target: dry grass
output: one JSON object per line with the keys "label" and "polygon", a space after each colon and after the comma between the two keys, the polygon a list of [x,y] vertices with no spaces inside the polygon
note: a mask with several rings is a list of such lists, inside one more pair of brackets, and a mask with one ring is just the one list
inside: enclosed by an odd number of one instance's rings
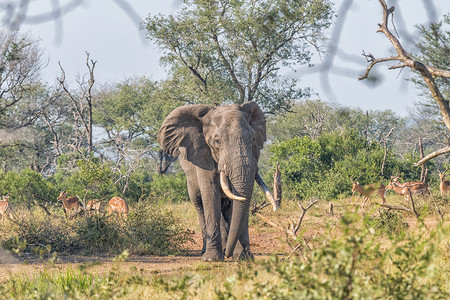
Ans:
{"label": "dry grass", "polygon": [[[279,273],[275,274],[266,267],[270,264],[268,256],[258,256],[256,263],[240,263],[228,261],[221,263],[204,263],[197,257],[190,258],[178,266],[175,256],[173,265],[166,272],[160,273],[156,270],[162,270],[162,262],[151,266],[135,260],[125,263],[115,264],[110,261],[102,261],[91,266],[85,263],[75,264],[82,269],[76,269],[71,277],[81,274],[100,274],[102,280],[89,287],[94,291],[107,285],[108,275],[118,286],[117,294],[108,296],[124,299],[218,299],[218,290],[222,297],[228,293],[239,300],[254,294],[260,285],[281,285],[283,281]],[[333,241],[345,240],[348,236],[348,229],[342,225],[342,220],[350,211],[361,217],[352,224],[354,233],[358,234],[358,227],[362,231],[368,226],[367,220],[372,219],[378,222],[385,210],[377,205],[381,200],[376,198],[362,209],[359,205],[364,200],[360,197],[356,196],[334,201],[334,216],[326,213],[329,208],[329,201],[320,201],[308,211],[303,221],[299,234],[311,249],[304,245],[298,258],[303,262],[308,262],[311,258],[312,253]],[[259,244],[255,248],[262,252],[261,248],[272,253],[285,253],[281,257],[288,262],[286,256],[290,251],[286,242],[290,241],[291,247],[293,241],[288,238],[278,229],[266,224],[256,216],[250,216],[251,243]],[[438,225],[441,218],[429,199],[416,198],[416,205],[423,217],[424,227],[414,214],[406,212],[396,212],[402,222],[407,222],[406,234],[429,237]],[[178,204],[169,204],[165,206],[180,224],[199,235],[199,231],[196,210],[190,202]],[[284,201],[279,211],[274,212],[268,207],[262,210],[263,215],[286,227],[291,219],[295,223],[301,211],[295,201]],[[387,251],[394,246],[399,248],[407,242],[397,243],[387,233],[375,232],[375,241],[380,244],[380,251]],[[448,233],[449,222],[448,199],[435,196],[441,210],[445,213],[444,232]],[[379,261],[366,259],[358,272],[369,274],[378,268]],[[59,263],[58,267],[47,266],[48,273],[55,278],[67,276],[65,272],[67,265]],[[432,259],[433,265],[444,270],[449,268],[447,256],[438,256]],[[391,195],[386,198],[389,205],[410,207],[400,196]],[[436,246],[438,253],[448,253],[448,239],[443,238]],[[393,263],[385,263],[382,272],[395,273],[396,267]],[[84,300],[90,298],[87,291],[77,297]],[[285,247],[274,244],[274,237]],[[17,278],[24,275],[9,275],[9,278]],[[199,244],[192,244],[193,249],[199,249]],[[33,213],[39,218],[39,209]],[[8,228],[8,223],[4,223],[3,229]],[[37,278],[44,275],[35,272]],[[396,222],[388,226],[398,226]],[[279,268],[286,268],[281,263]],[[10,285],[12,281],[4,281]],[[428,211],[424,210],[428,205]],[[5,234],[4,229],[0,233]]]}

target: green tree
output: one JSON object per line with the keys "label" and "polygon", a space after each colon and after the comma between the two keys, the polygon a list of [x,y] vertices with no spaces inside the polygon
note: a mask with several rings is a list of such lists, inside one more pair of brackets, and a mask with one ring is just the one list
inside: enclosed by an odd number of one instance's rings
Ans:
{"label": "green tree", "polygon": [[102,91],[94,111],[94,118],[97,124],[105,130],[107,137],[102,143],[107,146],[104,152],[114,153],[113,157],[119,167],[125,164],[129,167],[136,168],[145,161],[147,168],[149,161],[155,165],[154,169],[161,173],[165,173],[173,159],[162,152],[159,147],[157,140],[159,129],[165,117],[175,108],[185,103],[177,98],[171,97],[165,83],[156,82],[144,77],[130,79]]}
{"label": "green tree", "polygon": [[307,101],[296,102],[289,112],[276,115],[270,117],[267,124],[269,140],[276,142],[280,142],[292,138],[296,136],[300,137],[306,135],[316,140],[323,133],[329,133],[349,129],[355,129],[368,140],[380,143],[390,133],[391,129],[395,128],[390,135],[392,143],[405,129],[405,119],[399,116],[390,110],[377,110],[363,111],[362,109],[345,107],[320,101],[306,100]]}
{"label": "green tree", "polygon": [[310,63],[313,49],[319,49],[320,43],[324,38],[323,33],[330,25],[332,17],[332,2],[325,0],[311,0],[305,1],[281,0],[187,0],[177,16],[148,16],[146,26],[148,37],[164,51],[162,62],[170,67],[171,78],[185,99],[191,102],[214,103],[242,103],[253,99],[270,111],[276,111],[290,106],[292,99],[297,99],[303,96],[305,92],[298,88],[295,80],[289,80],[280,75],[281,68]]}
{"label": "green tree", "polygon": [[28,93],[34,89],[34,86],[38,80],[39,74],[44,65],[41,60],[42,52],[39,48],[37,41],[24,34],[21,34],[17,31],[11,31],[0,27],[0,114],[2,117],[0,120],[0,126],[4,127],[8,120],[4,116],[10,108],[18,104]]}

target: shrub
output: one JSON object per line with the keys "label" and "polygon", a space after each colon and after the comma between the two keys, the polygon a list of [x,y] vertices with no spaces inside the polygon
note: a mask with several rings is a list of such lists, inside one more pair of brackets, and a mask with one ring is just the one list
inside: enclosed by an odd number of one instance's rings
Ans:
{"label": "shrub", "polygon": [[[351,178],[357,175],[362,175],[359,181],[363,184],[378,182],[383,179],[380,173],[385,150],[378,144],[369,142],[352,130],[341,132],[323,134],[314,140],[307,136],[300,138],[296,137],[272,146],[270,150],[273,154],[270,160],[272,165],[279,161],[285,187],[284,191],[287,198],[303,198],[318,197],[324,199],[332,199],[342,194],[349,195],[352,188]],[[391,163],[392,154],[388,152],[386,169],[392,168]]]}
{"label": "shrub", "polygon": [[118,221],[115,216],[96,215],[83,217],[73,220],[45,216],[39,211],[28,213],[20,212],[15,223],[10,223],[6,226],[0,227],[0,237],[5,248],[18,252],[32,252],[35,247],[48,247],[52,251],[72,253],[81,251],[90,254],[116,254],[128,249],[131,253],[138,254],[167,255],[183,252],[183,244],[190,239],[190,234],[181,226],[170,212],[164,210],[155,203],[142,202],[131,207],[128,222]]}
{"label": "shrub", "polygon": [[77,242],[84,253],[120,253],[126,249],[130,249],[133,245],[127,234],[126,226],[123,226],[111,217],[100,215],[92,215],[85,218],[80,218],[74,222],[74,226]]}
{"label": "shrub", "polygon": [[376,231],[388,234],[389,235],[399,235],[404,234],[406,229],[409,227],[408,223],[404,221],[400,213],[386,210],[384,209],[378,209],[379,217],[372,217],[368,216],[365,220],[366,226],[373,227]]}
{"label": "shrub", "polygon": [[135,242],[133,252],[140,254],[161,255],[178,254],[184,249],[183,246],[191,236],[183,227],[179,225],[177,219],[168,211],[164,211],[160,206],[154,205],[149,205],[149,203],[141,202],[135,206],[129,217],[128,226],[129,235]]}
{"label": "shrub", "polygon": [[150,196],[157,199],[158,201],[163,202],[179,203],[184,201],[189,200],[186,184],[186,177],[183,172],[179,172],[175,174],[161,175],[154,175],[151,183],[150,190]]}
{"label": "shrub", "polygon": [[52,251],[65,252],[79,250],[78,242],[74,233],[71,228],[71,224],[62,219],[50,218],[37,211],[33,211],[30,213],[22,211],[19,214],[16,210],[16,216],[19,216],[15,223],[9,223],[10,226],[2,227],[0,231],[0,236],[4,241],[3,246],[8,249],[13,250],[18,248],[22,244],[21,252],[33,252],[33,249],[37,247],[49,247]]}
{"label": "shrub", "polygon": [[118,194],[118,188],[114,181],[114,174],[110,165],[110,164],[102,162],[98,157],[86,154],[86,157],[83,157],[79,154],[65,154],[60,157],[58,161],[58,169],[55,175],[50,178],[54,183],[57,186],[61,189],[68,190],[70,195],[77,195],[82,199],[86,194],[86,199],[103,198],[109,199]]}
{"label": "shrub", "polygon": [[42,177],[42,175],[30,169],[25,169],[20,173],[10,172],[4,173],[0,172],[0,192],[4,194],[10,193],[10,202],[14,204],[25,204],[29,205],[35,198],[35,194],[48,199],[55,199],[57,196],[57,190],[52,183]]}
{"label": "shrub", "polygon": [[[388,243],[381,243],[376,231],[371,227],[361,228],[358,215],[348,213],[341,218],[344,227],[342,236],[332,240],[323,240],[322,245],[306,254],[305,259],[295,258],[281,261],[277,256],[259,265],[250,265],[242,271],[228,278],[222,289],[216,289],[218,299],[235,299],[235,286],[243,282],[248,293],[242,298],[253,299],[448,299],[450,295],[446,280],[450,271],[444,246],[440,247],[449,229],[441,228],[430,233],[426,230],[397,236],[391,235]],[[261,277],[269,280],[260,280]]]}

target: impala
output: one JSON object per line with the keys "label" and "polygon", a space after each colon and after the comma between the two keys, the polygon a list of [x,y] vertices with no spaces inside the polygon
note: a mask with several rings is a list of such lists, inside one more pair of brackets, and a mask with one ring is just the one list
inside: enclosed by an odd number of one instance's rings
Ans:
{"label": "impala", "polygon": [[127,220],[129,210],[125,200],[119,197],[112,197],[108,204],[109,208],[108,209],[108,215],[110,215],[114,212],[118,213],[120,219]]}
{"label": "impala", "polygon": [[398,181],[398,177],[391,179],[391,181],[387,187],[386,186],[386,190],[390,190],[391,189],[398,194],[405,196],[405,200],[409,200],[408,199],[409,194],[408,189],[411,193],[411,195],[416,195],[421,194],[423,195],[428,194],[428,185],[425,183],[418,181],[410,182],[406,182],[402,184],[401,185]]}
{"label": "impala", "polygon": [[67,218],[69,212],[69,215],[71,211],[75,211],[75,215],[78,212],[81,207],[81,204],[78,197],[74,196],[67,198],[67,194],[65,190],[63,190],[58,197],[57,200],[62,202],[64,209],[64,211]]}
{"label": "impala", "polygon": [[352,194],[354,196],[355,192],[359,192],[363,197],[364,195],[364,201],[362,205],[363,208],[368,199],[369,201],[371,196],[377,193],[379,197],[383,200],[383,204],[386,204],[385,193],[386,189],[384,185],[381,183],[375,183],[363,186],[361,186],[357,180],[357,179],[353,181],[353,185]]}
{"label": "impala", "polygon": [[4,221],[5,215],[10,217],[9,218],[13,221],[13,217],[11,207],[8,201],[9,199],[9,194],[8,194],[4,196],[3,196],[1,201],[0,202],[0,213],[2,216],[2,222]]}
{"label": "impala", "polygon": [[403,187],[409,185],[416,184],[420,184],[423,182],[421,181],[414,181],[410,182],[402,183],[399,182],[400,176],[391,176],[391,182],[393,182],[397,184],[398,186]]}
{"label": "impala", "polygon": [[99,213],[101,212],[102,204],[102,202],[100,200],[96,199],[92,200],[89,200],[87,204],[86,205],[86,211],[88,212],[92,211],[98,214]]}
{"label": "impala", "polygon": [[440,191],[442,196],[449,194],[450,194],[450,181],[445,179],[445,174],[447,170],[446,170],[442,173],[438,170],[440,178]]}

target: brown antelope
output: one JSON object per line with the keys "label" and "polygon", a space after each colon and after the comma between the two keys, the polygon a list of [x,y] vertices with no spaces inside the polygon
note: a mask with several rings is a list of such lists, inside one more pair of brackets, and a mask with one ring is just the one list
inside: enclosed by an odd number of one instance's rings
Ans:
{"label": "brown antelope", "polygon": [[381,183],[375,183],[363,186],[361,186],[357,180],[357,179],[352,182],[354,183],[353,184],[352,195],[354,195],[356,191],[360,193],[364,197],[364,201],[362,205],[363,208],[368,199],[369,201],[371,196],[376,194],[377,193],[379,197],[383,200],[383,204],[386,204],[385,193],[386,189],[384,185]]}
{"label": "brown antelope", "polygon": [[408,200],[409,194],[408,189],[411,193],[411,195],[416,195],[421,194],[425,196],[425,194],[428,194],[428,186],[426,183],[418,181],[410,182],[406,182],[402,184],[398,182],[398,177],[393,177],[395,178],[392,178],[389,184],[386,188],[386,190],[394,190],[396,193],[404,196],[405,200]]}
{"label": "brown antelope", "polygon": [[101,212],[102,207],[102,203],[100,200],[96,199],[92,200],[89,200],[87,204],[86,205],[86,211],[89,212],[94,212],[98,214]]}
{"label": "brown antelope", "polygon": [[66,217],[67,217],[69,212],[69,215],[71,211],[75,211],[72,215],[77,213],[81,207],[81,204],[78,197],[74,196],[67,198],[67,194],[65,190],[62,190],[60,194],[57,199],[58,201],[62,201],[63,206]]}
{"label": "brown antelope", "polygon": [[2,216],[2,222],[4,221],[5,215],[10,217],[9,218],[13,221],[13,217],[11,207],[8,201],[9,199],[9,194],[8,194],[4,196],[3,196],[1,201],[0,202],[0,213]]}
{"label": "brown antelope", "polygon": [[409,185],[416,184],[420,184],[423,182],[421,181],[414,181],[410,182],[402,183],[399,182],[400,176],[391,176],[391,182],[393,182],[397,184],[398,186],[403,187]]}
{"label": "brown antelope", "polygon": [[110,215],[114,212],[118,213],[120,219],[127,220],[129,210],[125,200],[119,197],[112,197],[108,204],[109,208],[108,209],[108,215]]}
{"label": "brown antelope", "polygon": [[438,170],[440,178],[440,191],[442,196],[450,194],[450,181],[445,179],[445,174],[447,170],[446,170],[442,173]]}

